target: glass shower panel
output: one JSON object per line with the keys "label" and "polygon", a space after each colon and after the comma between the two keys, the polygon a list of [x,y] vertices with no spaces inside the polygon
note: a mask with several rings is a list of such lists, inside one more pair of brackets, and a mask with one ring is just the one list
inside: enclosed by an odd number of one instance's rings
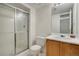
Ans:
{"label": "glass shower panel", "polygon": [[14,55],[14,17],[15,9],[14,9],[10,7],[0,3],[0,55]]}
{"label": "glass shower panel", "polygon": [[19,53],[24,50],[28,48],[28,38],[27,34],[28,34],[27,30],[28,26],[27,27],[28,23],[28,17],[29,15],[28,14],[23,12],[19,10],[16,10],[15,25],[16,33],[16,54]]}

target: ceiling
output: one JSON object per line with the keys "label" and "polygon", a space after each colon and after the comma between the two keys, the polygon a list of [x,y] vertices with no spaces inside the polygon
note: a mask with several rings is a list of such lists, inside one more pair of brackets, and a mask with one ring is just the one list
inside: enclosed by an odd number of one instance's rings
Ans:
{"label": "ceiling", "polygon": [[[73,3],[60,3],[63,5],[56,6],[52,6],[53,15],[54,14],[65,12],[69,10],[71,10],[69,9],[73,7]],[[51,3],[26,3],[31,6],[32,6],[32,7],[37,9],[48,5]],[[56,3],[52,3],[51,5],[58,4]]]}
{"label": "ceiling", "polygon": [[29,5],[35,8],[39,8],[50,4],[48,3],[28,3]]}
{"label": "ceiling", "polygon": [[52,7],[53,14],[56,14],[65,12],[70,10],[70,8],[73,8],[73,3],[65,3],[59,6],[56,6]]}

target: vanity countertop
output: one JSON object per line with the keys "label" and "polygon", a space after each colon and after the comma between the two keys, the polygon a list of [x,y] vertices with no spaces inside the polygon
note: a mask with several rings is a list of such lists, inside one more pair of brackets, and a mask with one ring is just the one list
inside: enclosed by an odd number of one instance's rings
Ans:
{"label": "vanity countertop", "polygon": [[56,37],[53,35],[48,35],[50,36],[46,37],[46,39],[58,41],[64,42],[68,43],[75,44],[79,45],[79,37],[74,38],[66,37],[67,38],[63,37]]}

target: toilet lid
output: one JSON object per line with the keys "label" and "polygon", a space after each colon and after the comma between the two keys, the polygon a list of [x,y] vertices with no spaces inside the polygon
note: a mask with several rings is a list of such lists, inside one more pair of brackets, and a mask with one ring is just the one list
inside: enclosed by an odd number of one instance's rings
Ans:
{"label": "toilet lid", "polygon": [[41,48],[41,46],[37,45],[33,45],[30,49],[34,51],[36,50],[40,50]]}

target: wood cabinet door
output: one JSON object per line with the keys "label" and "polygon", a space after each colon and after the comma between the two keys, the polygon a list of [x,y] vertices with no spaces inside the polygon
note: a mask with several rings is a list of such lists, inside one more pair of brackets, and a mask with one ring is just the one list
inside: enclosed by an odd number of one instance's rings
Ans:
{"label": "wood cabinet door", "polygon": [[71,45],[67,43],[62,43],[61,41],[60,46],[60,56],[70,56],[71,54]]}
{"label": "wood cabinet door", "polygon": [[71,56],[79,56],[79,45],[71,45]]}
{"label": "wood cabinet door", "polygon": [[49,56],[59,56],[59,42],[58,41],[48,40],[46,42],[46,55]]}
{"label": "wood cabinet door", "polygon": [[79,45],[77,45],[66,43],[61,43],[60,46],[60,56],[79,56]]}
{"label": "wood cabinet door", "polygon": [[79,45],[71,44],[70,43],[60,42],[52,40],[46,40],[46,55],[49,56],[79,56]]}

